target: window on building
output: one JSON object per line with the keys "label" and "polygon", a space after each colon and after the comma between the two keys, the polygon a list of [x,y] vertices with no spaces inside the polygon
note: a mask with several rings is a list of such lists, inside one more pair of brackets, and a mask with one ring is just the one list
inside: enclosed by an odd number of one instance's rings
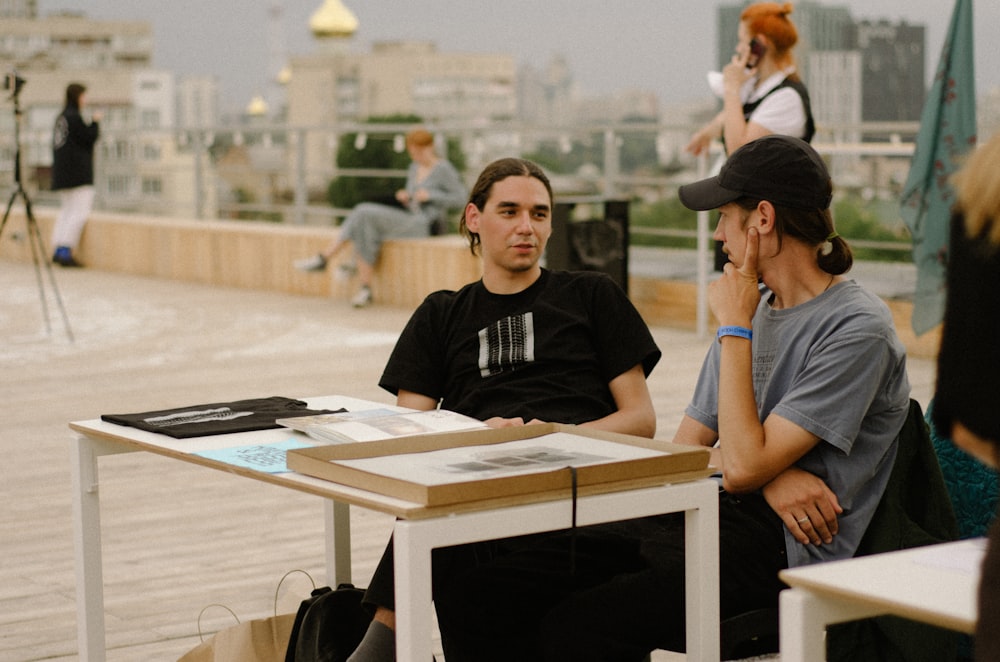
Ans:
{"label": "window on building", "polygon": [[142,129],[153,129],[160,128],[160,112],[155,109],[145,109],[141,111],[141,116],[140,120]]}
{"label": "window on building", "polygon": [[130,177],[122,175],[111,175],[106,178],[107,193],[111,196],[122,197],[129,195],[130,191]]}
{"label": "window on building", "polygon": [[163,191],[162,180],[158,177],[142,177],[142,186],[141,186],[143,195],[146,195],[159,197]]}

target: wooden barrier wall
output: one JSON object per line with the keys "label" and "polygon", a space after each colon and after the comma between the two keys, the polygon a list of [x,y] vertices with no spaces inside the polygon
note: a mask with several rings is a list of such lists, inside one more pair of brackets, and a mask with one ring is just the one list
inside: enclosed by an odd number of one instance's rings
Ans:
{"label": "wooden barrier wall", "polygon": [[[293,268],[293,261],[319,252],[335,235],[334,228],[304,227],[245,221],[195,220],[102,213],[94,213],[88,221],[78,255],[86,267],[115,272],[232,287],[277,291],[323,297],[347,298],[353,293],[354,283],[337,281],[335,265],[320,273],[303,273]],[[372,288],[376,303],[414,308],[428,293],[440,289],[455,289],[482,276],[479,260],[470,254],[466,241],[457,235],[393,241],[385,243]],[[649,325],[696,329],[697,287],[695,283],[631,277],[629,281],[630,297]],[[896,322],[898,332],[911,355],[927,358],[936,356],[940,340],[940,328],[917,338],[911,328],[912,303],[893,299],[887,302]],[[30,261],[24,215],[14,209],[0,239],[0,259]],[[36,211],[36,220],[47,247],[55,210]]]}
{"label": "wooden barrier wall", "polygon": [[[195,220],[96,213],[89,219],[76,257],[90,269],[240,288],[279,291],[312,296],[349,297],[357,285],[336,279],[336,264],[331,264],[325,272],[304,273],[293,268],[294,261],[317,253],[335,237],[335,228],[305,227],[246,221]],[[372,287],[377,302],[415,308],[429,292],[442,288],[454,289],[481,277],[480,261],[470,253],[466,242],[456,235],[394,241],[385,243]],[[0,243],[0,258],[31,261],[24,214],[12,213]],[[34,213],[44,244],[48,246],[55,212],[47,211]],[[344,250],[339,259],[347,259],[351,253]]]}

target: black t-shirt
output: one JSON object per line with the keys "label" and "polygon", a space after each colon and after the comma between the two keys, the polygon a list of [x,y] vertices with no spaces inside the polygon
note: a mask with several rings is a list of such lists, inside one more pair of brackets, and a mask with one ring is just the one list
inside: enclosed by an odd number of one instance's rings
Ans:
{"label": "black t-shirt", "polygon": [[108,422],[163,434],[176,438],[186,438],[270,429],[282,427],[275,422],[278,418],[334,413],[330,410],[310,410],[307,402],[280,396],[226,402],[194,405],[185,407],[129,414],[104,414],[101,419]]}
{"label": "black t-shirt", "polygon": [[995,384],[1000,367],[1000,345],[997,341],[997,331],[1000,324],[1000,250],[985,236],[970,238],[966,232],[964,218],[959,212],[952,215],[947,272],[947,296],[941,342],[937,364],[937,379],[932,415],[935,426],[943,436],[950,436],[953,423],[959,422],[978,435],[1000,444],[1000,391]]}
{"label": "black t-shirt", "polygon": [[379,385],[394,394],[406,390],[440,400],[441,407],[483,420],[498,416],[576,424],[598,419],[617,410],[608,385],[611,380],[640,363],[648,376],[661,355],[647,327],[621,288],[609,276],[595,272],[543,272],[538,281],[522,292],[510,295],[493,295],[479,281],[456,291],[440,291],[429,295],[413,315],[393,351]]}

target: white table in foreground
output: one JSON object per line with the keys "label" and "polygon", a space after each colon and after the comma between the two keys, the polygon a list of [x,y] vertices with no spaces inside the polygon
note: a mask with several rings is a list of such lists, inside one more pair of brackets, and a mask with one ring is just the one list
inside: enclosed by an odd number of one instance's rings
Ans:
{"label": "white table in foreground", "polygon": [[[274,443],[292,434],[287,428],[186,439],[180,439],[96,420],[71,423],[78,435],[73,450],[73,497],[80,660],[86,662],[104,661],[106,655],[98,466],[98,457],[120,453],[146,451],[323,497],[326,501],[327,581],[333,585],[350,580],[350,504],[398,516],[394,527],[397,622],[397,660],[429,660],[432,651],[431,552],[433,548],[570,527],[573,505],[565,496],[531,495],[518,501],[495,500],[433,508],[295,473],[268,474],[201,457],[195,453],[215,448]],[[686,559],[687,659],[709,662],[719,661],[718,483],[701,477],[671,484],[617,487],[612,491],[581,494],[577,501],[577,526],[675,512],[685,513]],[[342,396],[304,398],[311,408],[367,409],[386,405]]]}
{"label": "white table in foreground", "polygon": [[881,615],[894,615],[970,634],[974,633],[977,617],[977,595],[982,557],[986,546],[985,538],[978,538],[789,569],[780,573],[781,579],[791,587],[780,594],[780,646],[782,662],[814,662],[825,659],[825,628],[832,624]]}

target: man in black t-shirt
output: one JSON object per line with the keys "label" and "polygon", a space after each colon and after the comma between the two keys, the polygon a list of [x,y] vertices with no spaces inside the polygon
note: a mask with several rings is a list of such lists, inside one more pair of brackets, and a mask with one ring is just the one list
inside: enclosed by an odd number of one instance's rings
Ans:
{"label": "man in black t-shirt", "polygon": [[[576,424],[603,430],[652,437],[657,421],[645,379],[662,356],[644,322],[621,288],[606,275],[593,272],[551,272],[539,266],[551,230],[552,192],[548,178],[535,163],[510,157],[493,162],[481,174],[472,191],[461,221],[461,231],[483,263],[483,279],[458,290],[431,293],[415,312],[394,349],[379,384],[397,396],[397,405],[422,410],[440,407],[482,419],[493,427],[517,426],[541,421]],[[394,612],[391,540],[369,587],[364,603],[376,613],[372,627],[350,660],[394,659]],[[493,553],[497,544],[435,550],[433,583],[436,587],[447,581],[452,569],[474,562],[472,556]]]}

